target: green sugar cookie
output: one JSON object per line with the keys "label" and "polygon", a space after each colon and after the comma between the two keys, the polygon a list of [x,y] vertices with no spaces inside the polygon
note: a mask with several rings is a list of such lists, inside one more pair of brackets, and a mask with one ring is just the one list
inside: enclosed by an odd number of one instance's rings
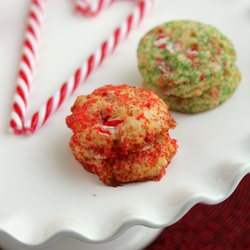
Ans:
{"label": "green sugar cookie", "polygon": [[208,91],[212,87],[218,85],[218,82],[225,82],[225,69],[233,67],[236,61],[236,54],[233,45],[229,39],[214,27],[209,25],[194,21],[172,21],[158,26],[147,33],[141,40],[137,51],[138,57],[138,66],[145,82],[150,86],[164,89],[164,96],[174,96],[184,98],[189,98],[195,96],[201,96],[204,91]]}

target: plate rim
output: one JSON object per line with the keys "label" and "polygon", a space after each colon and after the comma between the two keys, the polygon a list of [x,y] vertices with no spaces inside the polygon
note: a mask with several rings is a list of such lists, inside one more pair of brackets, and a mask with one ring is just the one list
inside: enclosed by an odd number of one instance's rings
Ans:
{"label": "plate rim", "polygon": [[[30,242],[25,241],[25,240],[18,237],[13,233],[7,231],[0,227],[0,236],[7,237],[14,241],[21,246],[31,248],[35,248],[46,247],[50,246],[61,239],[65,237],[70,237],[81,241],[85,243],[95,244],[100,243],[104,243],[109,242],[114,240],[120,236],[131,228],[135,226],[143,226],[154,229],[162,229],[166,227],[171,226],[179,220],[190,211],[192,207],[199,203],[207,205],[213,205],[218,204],[230,197],[244,177],[250,174],[250,163],[241,164],[241,165],[236,175],[230,177],[230,186],[221,198],[217,199],[208,195],[204,194],[202,195],[198,192],[192,193],[192,194],[175,214],[173,214],[170,220],[166,220],[161,224],[149,219],[147,220],[138,218],[140,217],[138,212],[133,214],[133,218],[134,219],[130,219],[129,216],[126,216],[126,221],[123,221],[124,217],[120,219],[120,222],[116,229],[110,231],[107,236],[96,239],[90,239],[85,235],[75,231],[71,229],[64,229],[62,230],[58,229],[53,233],[48,234],[43,240],[36,240],[35,238]],[[138,217],[136,220],[134,217]]]}

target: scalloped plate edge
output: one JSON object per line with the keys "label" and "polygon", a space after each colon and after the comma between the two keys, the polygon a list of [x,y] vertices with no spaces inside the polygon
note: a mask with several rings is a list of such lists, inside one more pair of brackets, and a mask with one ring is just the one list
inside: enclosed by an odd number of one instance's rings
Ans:
{"label": "scalloped plate edge", "polygon": [[233,193],[240,182],[246,175],[250,173],[250,164],[244,164],[234,177],[232,177],[230,182],[231,184],[227,192],[221,198],[217,199],[209,196],[203,195],[196,193],[189,198],[182,206],[180,210],[176,212],[174,216],[170,220],[166,221],[161,224],[156,223],[152,221],[143,219],[139,219],[140,216],[138,214],[138,219],[134,219],[125,218],[128,219],[124,222],[121,222],[119,226],[115,229],[109,233],[107,237],[96,239],[91,239],[80,233],[73,230],[59,230],[53,233],[42,241],[37,243],[34,238],[33,242],[27,242],[15,236],[15,235],[0,228],[0,235],[7,237],[24,247],[32,247],[34,248],[47,247],[53,244],[62,238],[66,237],[70,237],[88,243],[102,243],[111,241],[115,239],[131,228],[131,227],[139,225],[151,228],[164,228],[169,226],[173,224],[179,220],[194,206],[199,203],[211,205],[217,204],[225,200]]}

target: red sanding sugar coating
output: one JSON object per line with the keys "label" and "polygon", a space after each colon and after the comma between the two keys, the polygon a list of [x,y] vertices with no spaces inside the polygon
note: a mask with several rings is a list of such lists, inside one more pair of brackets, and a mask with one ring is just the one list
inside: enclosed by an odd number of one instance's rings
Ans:
{"label": "red sanding sugar coating", "polygon": [[176,141],[170,138],[168,132],[170,129],[175,127],[175,122],[168,111],[168,107],[158,96],[147,90],[125,85],[115,86],[111,85],[107,85],[95,90],[92,94],[85,96],[79,96],[71,109],[72,113],[66,120],[68,127],[72,129],[73,135],[70,142],[70,146],[76,159],[89,171],[98,175],[105,184],[115,186],[130,182],[148,180],[159,180],[165,172],[165,168],[176,152]]}

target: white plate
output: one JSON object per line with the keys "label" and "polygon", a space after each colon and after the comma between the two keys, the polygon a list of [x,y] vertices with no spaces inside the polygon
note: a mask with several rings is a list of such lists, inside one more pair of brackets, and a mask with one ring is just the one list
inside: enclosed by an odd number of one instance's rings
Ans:
{"label": "white plate", "polygon": [[[244,175],[250,172],[250,46],[250,5],[249,1],[203,0],[179,0],[157,1],[154,13],[143,24],[140,30],[132,35],[109,60],[104,63],[80,89],[78,93],[88,93],[94,89],[107,83],[128,83],[137,86],[141,81],[136,64],[136,47],[141,36],[150,28],[162,22],[175,19],[195,19],[215,25],[231,38],[235,44],[239,57],[238,63],[243,75],[243,81],[236,93],[228,102],[212,111],[195,115],[172,114],[178,123],[178,128],[171,134],[177,139],[180,146],[178,153],[167,170],[166,176],[159,182],[148,182],[113,188],[102,185],[95,176],[85,172],[72,156],[68,144],[71,133],[66,127],[64,120],[75,97],[67,101],[59,112],[48,122],[46,126],[33,136],[29,137],[9,135],[7,131],[9,116],[27,8],[29,0],[10,1],[0,0],[0,7],[0,91],[0,215],[0,231],[8,234],[17,240],[28,245],[39,245],[64,235],[72,235],[88,242],[97,242],[113,238],[132,226],[140,224],[150,227],[164,227],[173,223],[183,216],[197,202],[219,203],[230,195]],[[88,20],[73,14],[71,2],[55,0],[48,3],[35,84],[33,90],[31,111],[35,110],[73,71],[113,28],[115,23],[121,21],[131,9],[131,5],[125,2],[117,4],[97,18]]]}

